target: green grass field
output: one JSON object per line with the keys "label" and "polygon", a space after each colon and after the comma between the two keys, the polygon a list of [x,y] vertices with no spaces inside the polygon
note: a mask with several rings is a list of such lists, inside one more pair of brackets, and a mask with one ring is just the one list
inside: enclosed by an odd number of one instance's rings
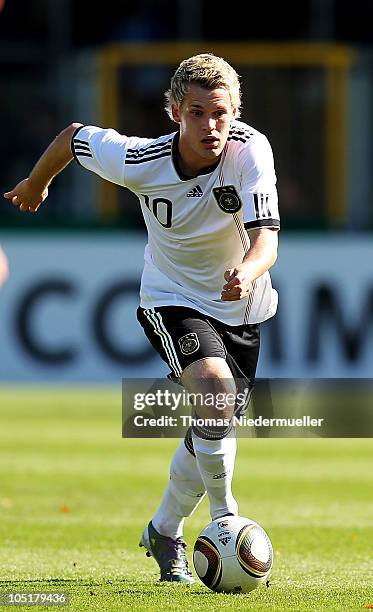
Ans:
{"label": "green grass field", "polygon": [[[373,547],[373,440],[283,439],[240,439],[234,491],[240,505],[240,513],[259,521],[271,536],[275,551],[275,561],[270,588],[262,587],[247,595],[225,595],[212,593],[199,582],[190,588],[158,583],[157,565],[138,548],[139,535],[157,506],[168,477],[168,464],[177,440],[121,440],[121,391],[93,389],[87,390],[0,390],[0,592],[66,592],[70,597],[69,610],[149,610],[202,611],[239,610],[265,611],[360,610],[373,605],[372,555]],[[187,523],[186,532],[190,560],[194,538],[209,521],[208,505],[206,500]],[[47,609],[36,605],[32,610]]]}

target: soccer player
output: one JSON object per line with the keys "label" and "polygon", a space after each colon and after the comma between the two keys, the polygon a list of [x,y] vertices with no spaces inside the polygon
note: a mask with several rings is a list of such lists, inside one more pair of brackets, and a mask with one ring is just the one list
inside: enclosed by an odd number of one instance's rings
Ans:
{"label": "soccer player", "polygon": [[[112,182],[128,188],[138,196],[148,233],[138,318],[149,340],[169,366],[173,375],[191,393],[219,393],[220,398],[236,392],[241,380],[254,381],[259,349],[259,324],[276,313],[277,302],[268,271],[277,258],[279,218],[273,157],[271,147],[266,137],[254,128],[238,120],[241,102],[238,74],[226,61],[211,54],[202,54],[184,60],[176,70],[166,97],[166,111],[180,128],[171,134],[149,139],[121,135],[114,130],[74,123],[58,135],[38,161],[30,175],[4,196],[23,211],[35,212],[46,197],[53,178],[75,157],[79,164]],[[176,451],[171,463],[170,480],[157,512],[144,531],[140,543],[159,564],[162,580],[189,583],[194,582],[186,560],[183,527],[185,518],[191,515],[207,491],[212,519],[239,513],[231,488],[237,443],[231,425],[234,409],[228,401],[217,409],[202,400],[193,406],[193,413],[198,419]]]}

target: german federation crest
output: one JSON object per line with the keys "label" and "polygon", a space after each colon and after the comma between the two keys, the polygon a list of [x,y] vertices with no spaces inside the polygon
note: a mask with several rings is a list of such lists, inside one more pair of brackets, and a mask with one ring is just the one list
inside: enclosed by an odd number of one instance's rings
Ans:
{"label": "german federation crest", "polygon": [[200,346],[199,340],[197,334],[193,332],[185,335],[178,340],[181,352],[185,355],[191,354],[197,351]]}
{"label": "german federation crest", "polygon": [[218,205],[222,211],[229,214],[233,214],[237,212],[241,209],[242,203],[236,189],[232,184],[224,186],[213,188],[213,192]]}

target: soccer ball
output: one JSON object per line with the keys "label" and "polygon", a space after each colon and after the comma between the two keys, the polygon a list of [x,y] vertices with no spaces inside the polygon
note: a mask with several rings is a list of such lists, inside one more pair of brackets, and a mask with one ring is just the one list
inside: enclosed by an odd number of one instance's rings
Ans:
{"label": "soccer ball", "polygon": [[248,518],[237,516],[228,516],[213,521],[202,530],[195,543],[193,557],[193,561],[196,572],[203,583],[212,590],[218,592],[250,592],[268,579],[273,563],[273,549],[270,539],[262,527],[254,521]]}

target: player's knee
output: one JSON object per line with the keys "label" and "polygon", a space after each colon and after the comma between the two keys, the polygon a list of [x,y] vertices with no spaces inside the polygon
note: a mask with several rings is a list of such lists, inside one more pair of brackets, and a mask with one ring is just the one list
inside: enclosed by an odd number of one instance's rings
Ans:
{"label": "player's knee", "polygon": [[210,357],[191,364],[183,372],[182,382],[187,390],[193,407],[193,432],[201,438],[220,439],[226,437],[232,429],[232,420],[236,399],[236,385],[230,369],[226,361],[221,358]]}
{"label": "player's knee", "polygon": [[225,359],[218,357],[209,357],[190,364],[183,372],[182,377],[182,383],[193,399],[193,393],[197,402],[205,404],[206,409],[210,407],[209,411],[213,416],[216,412],[228,410],[230,405],[234,405],[233,397],[236,393],[236,384],[230,368]]}
{"label": "player's knee", "polygon": [[226,360],[221,357],[206,357],[188,365],[183,371],[181,379],[184,386],[193,385],[198,384],[201,380],[222,381],[233,379],[232,372]]}

